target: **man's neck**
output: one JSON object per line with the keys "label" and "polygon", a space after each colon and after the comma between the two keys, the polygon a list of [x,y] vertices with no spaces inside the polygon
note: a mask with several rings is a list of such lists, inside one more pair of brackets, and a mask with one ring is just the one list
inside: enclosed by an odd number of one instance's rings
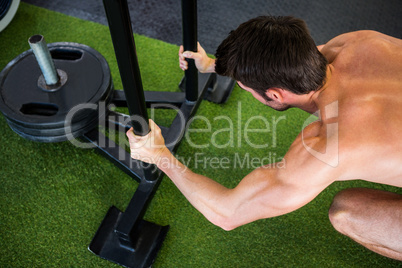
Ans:
{"label": "man's neck", "polygon": [[294,98],[291,98],[291,103],[288,103],[293,107],[298,108],[311,114],[312,114],[316,113],[319,109],[319,98],[321,94],[325,91],[328,86],[332,76],[333,66],[329,64],[327,67],[326,78],[324,84],[321,88],[316,91],[313,91],[307,94],[299,95],[294,95]]}

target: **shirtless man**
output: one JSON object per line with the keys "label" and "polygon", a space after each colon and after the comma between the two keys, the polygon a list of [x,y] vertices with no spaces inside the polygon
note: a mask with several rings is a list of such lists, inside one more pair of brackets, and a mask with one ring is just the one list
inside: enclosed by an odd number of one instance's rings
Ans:
{"label": "shirtless man", "polygon": [[[209,58],[200,45],[197,53],[179,50],[180,68],[187,69],[186,58],[193,58],[200,72],[214,72],[234,78],[240,87],[249,92],[259,101],[277,110],[284,110],[290,107],[296,107],[311,113],[317,113],[320,119],[306,127],[293,143],[284,157],[287,168],[278,168],[274,165],[258,168],[242,179],[234,189],[229,189],[204,176],[194,173],[177,160],[165,146],[159,127],[150,119],[150,133],[143,137],[135,136],[131,129],[127,133],[133,158],[156,164],[175,184],[194,207],[198,210],[212,223],[228,231],[256,220],[282,215],[298,209],[308,203],[334,181],[361,180],[402,187],[402,40],[372,31],[360,31],[343,34],[331,40],[326,44],[316,47],[303,21],[292,17],[258,17],[242,24],[226,38],[218,48],[215,59]],[[336,195],[329,211],[329,218],[335,229],[375,252],[394,259],[402,260],[402,195],[373,189],[355,188],[342,191]]]}

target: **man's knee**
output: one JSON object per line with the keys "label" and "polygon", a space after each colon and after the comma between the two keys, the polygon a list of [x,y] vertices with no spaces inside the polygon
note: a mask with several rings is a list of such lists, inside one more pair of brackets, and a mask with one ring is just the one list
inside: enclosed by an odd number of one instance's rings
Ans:
{"label": "man's knee", "polygon": [[395,193],[379,190],[364,188],[354,188],[340,191],[334,198],[329,210],[329,219],[336,230],[375,252],[394,259],[402,260],[402,252],[400,236],[402,232],[401,225],[401,215],[402,200],[402,196]]}
{"label": "man's knee", "polygon": [[364,188],[350,188],[341,191],[335,196],[329,210],[329,218],[331,223],[335,229],[343,234],[348,235],[360,228],[357,226],[353,224],[366,217],[369,209],[370,210],[373,206],[375,210],[375,203],[378,198],[389,198],[389,196],[394,196],[395,194],[379,190]]}
{"label": "man's knee", "polygon": [[357,188],[352,188],[350,189],[343,190],[337,194],[334,198],[329,210],[329,218],[331,223],[336,230],[342,234],[346,234],[350,232],[350,226],[353,221],[352,220],[358,211],[361,204],[361,196],[365,189]]}

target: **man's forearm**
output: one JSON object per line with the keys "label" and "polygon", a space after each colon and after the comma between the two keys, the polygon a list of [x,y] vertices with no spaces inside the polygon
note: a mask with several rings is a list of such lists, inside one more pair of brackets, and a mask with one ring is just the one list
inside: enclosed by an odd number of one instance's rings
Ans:
{"label": "man's forearm", "polygon": [[228,216],[227,214],[230,213],[229,194],[231,190],[212,180],[204,176],[194,173],[180,162],[169,152],[169,153],[162,157],[158,164],[158,168],[162,170],[173,182],[192,205],[206,217],[210,221],[214,224],[224,228],[224,223]]}

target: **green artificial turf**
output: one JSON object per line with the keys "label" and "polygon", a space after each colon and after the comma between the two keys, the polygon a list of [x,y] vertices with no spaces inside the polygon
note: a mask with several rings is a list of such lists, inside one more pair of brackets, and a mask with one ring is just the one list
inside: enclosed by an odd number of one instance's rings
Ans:
{"label": "green artificial turf", "polygon": [[[117,265],[96,256],[86,249],[109,207],[113,205],[124,211],[137,185],[135,181],[93,150],[77,148],[68,142],[48,144],[31,142],[20,137],[9,128],[3,116],[0,116],[0,184],[0,267],[117,267]],[[395,267],[401,264],[371,252],[336,232],[329,223],[327,212],[333,197],[340,190],[348,187],[367,186],[401,193],[401,189],[359,181],[335,183],[322,192],[316,199],[301,209],[287,215],[255,222],[227,232],[211,224],[189,204],[169,179],[165,176],[144,218],[161,225],[170,225],[170,229],[153,267]],[[283,113],[276,112],[259,103],[248,93],[236,87],[227,103],[220,105],[203,101],[197,113],[197,117],[190,126],[192,130],[180,145],[177,156],[196,172],[206,175],[228,187],[233,187],[262,161],[266,164],[281,159],[302,128],[303,122],[309,117],[306,113],[292,109]],[[83,43],[99,51],[109,63],[116,89],[122,88],[108,27],[22,3],[11,25],[0,33],[0,68],[24,51],[29,49],[28,38],[36,33],[44,35],[48,43],[64,41]],[[177,55],[178,47],[142,36],[135,36],[143,83],[146,90],[175,91],[183,74],[178,65]],[[157,111],[153,117],[160,124],[169,124],[175,113]],[[258,134],[250,129],[261,130]]]}

